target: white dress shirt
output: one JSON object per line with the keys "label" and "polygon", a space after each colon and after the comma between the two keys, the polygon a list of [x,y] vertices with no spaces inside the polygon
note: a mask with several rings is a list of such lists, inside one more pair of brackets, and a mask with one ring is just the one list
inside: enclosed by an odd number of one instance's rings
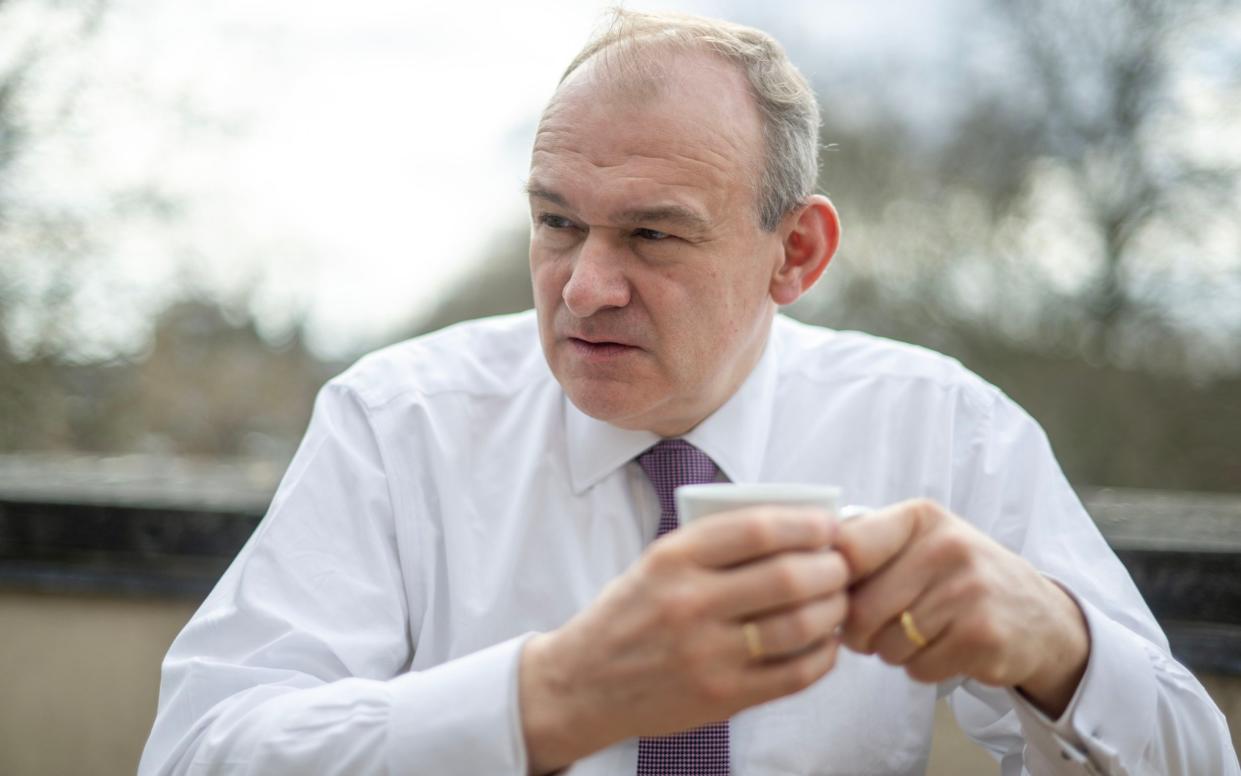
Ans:
{"label": "white dress shirt", "polygon": [[[581,414],[567,399],[544,362],[533,312],[464,324],[372,354],[323,388],[304,439],[258,529],[172,646],[164,662],[158,714],[139,773],[525,775],[527,766],[517,696],[518,655],[526,637],[562,625],[635,561],[655,535],[660,513],[654,491],[633,458],[659,439],[650,433],[621,430]],[[936,686],[912,682],[902,670],[843,649],[834,671],[803,692],[740,713],[731,720],[731,761],[737,774],[918,774],[926,768],[936,695],[947,695],[962,729],[997,757],[1002,774],[1236,774],[1238,770],[1223,717],[1191,674],[1169,657],[1166,640],[1130,580],[1067,484],[1038,425],[1000,392],[944,356],[860,334],[832,332],[778,317],[761,361],[729,402],[684,437],[711,456],[730,481],[831,483],[843,487],[846,502],[878,506],[917,496],[936,499],[1067,587],[1085,611],[1093,647],[1084,680],[1064,717],[1050,722],[1013,693],[965,681]],[[633,776],[638,744],[630,739],[572,765],[571,776]]]}

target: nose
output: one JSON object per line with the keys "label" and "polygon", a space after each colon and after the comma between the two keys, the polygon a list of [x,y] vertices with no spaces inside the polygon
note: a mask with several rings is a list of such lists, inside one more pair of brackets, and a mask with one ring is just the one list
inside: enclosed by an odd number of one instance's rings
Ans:
{"label": "nose", "polygon": [[586,318],[604,309],[625,307],[630,301],[630,286],[623,270],[623,257],[619,248],[609,245],[603,237],[592,233],[587,236],[574,260],[571,274],[562,291],[562,295],[567,308],[575,317]]}

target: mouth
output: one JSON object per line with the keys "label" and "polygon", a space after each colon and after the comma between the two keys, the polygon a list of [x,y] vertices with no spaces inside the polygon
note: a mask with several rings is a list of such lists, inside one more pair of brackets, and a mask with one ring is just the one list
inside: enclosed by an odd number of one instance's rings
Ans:
{"label": "mouth", "polygon": [[587,339],[576,337],[568,337],[567,342],[574,351],[583,357],[595,360],[606,360],[632,352],[640,349],[635,346],[622,342],[600,339]]}

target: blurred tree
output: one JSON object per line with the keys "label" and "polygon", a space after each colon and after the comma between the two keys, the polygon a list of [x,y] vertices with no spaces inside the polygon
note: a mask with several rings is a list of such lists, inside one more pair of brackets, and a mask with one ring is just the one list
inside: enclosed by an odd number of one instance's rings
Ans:
{"label": "blurred tree", "polygon": [[1010,393],[1044,424],[1070,477],[1079,483],[1215,490],[1241,490],[1241,347],[1241,254],[1225,246],[1241,246],[1238,149],[1217,116],[1202,116],[1194,104],[1241,105],[1236,79],[1196,82],[1189,66],[1211,48],[1228,48],[1203,33],[1226,20],[1227,4],[1138,0],[1089,4],[1038,0],[994,5],[1007,33],[1003,67],[961,96],[965,109],[940,140],[922,135],[895,108],[859,123],[842,108],[850,99],[826,86],[824,187],[833,194],[845,222],[844,250],[818,290],[793,312],[811,320],[883,334],[951,353]]}
{"label": "blurred tree", "polygon": [[47,355],[11,363],[0,394],[0,450],[71,450],[102,453],[144,452],[162,454],[288,458],[303,430],[317,389],[340,365],[321,362],[308,350],[296,326],[285,343],[272,344],[263,339],[250,316],[207,299],[190,299],[172,304],[156,318],[151,349],[138,359],[76,365]]}
{"label": "blurred tree", "polygon": [[[1192,262],[1206,247],[1202,238],[1220,218],[1240,224],[1239,189],[1241,156],[1221,157],[1217,150],[1192,141],[1195,125],[1211,118],[1192,115],[1193,75],[1185,69],[1202,50],[1219,44],[1208,39],[1212,26],[1228,19],[1223,13],[1235,4],[1216,0],[1112,0],[1083,4],[1074,0],[997,1],[996,6],[1007,21],[1021,69],[1022,117],[1029,126],[1005,146],[1022,162],[1026,181],[1053,172],[1072,193],[1074,204],[1092,239],[1078,248],[1093,259],[1090,275],[1081,289],[1079,309],[1088,353],[1100,359],[1115,351],[1126,326],[1146,345],[1168,322],[1167,307],[1189,301],[1171,297],[1175,289],[1150,289],[1168,275],[1166,262]],[[1240,291],[1241,264],[1232,268],[1232,293]],[[1236,136],[1221,126],[1216,138],[1221,144]],[[954,167],[963,149],[959,146],[944,161]],[[1241,333],[1236,316],[1228,323]],[[1052,159],[1049,171],[1038,165]],[[1234,85],[1233,102],[1241,98]]]}
{"label": "blurred tree", "polygon": [[161,232],[173,223],[183,201],[172,175],[164,175],[171,154],[183,155],[183,142],[226,124],[222,117],[210,123],[175,86],[161,87],[157,76],[141,58],[120,55],[138,8],[100,0],[0,0],[0,348],[23,360],[45,355],[74,360],[104,360],[139,351],[150,326],[147,317],[169,296],[152,273],[125,270],[136,263],[130,255],[156,249],[176,262],[190,263],[189,251]]}
{"label": "blurred tree", "polygon": [[[145,232],[175,213],[175,204],[151,178],[124,184],[92,180],[84,196],[65,185],[73,178],[46,166],[50,157],[90,156],[91,127],[83,128],[76,115],[79,102],[96,95],[94,43],[111,4],[104,0],[65,3],[58,0],[0,0],[0,450],[73,450],[105,453],[138,452],[286,457],[301,434],[315,391],[332,370],[309,353],[295,324],[285,342],[265,342],[249,313],[217,300],[192,298],[169,302],[148,321],[150,340],[129,335],[118,348],[91,327],[124,315],[141,319],[131,291],[146,280],[123,281],[100,270],[107,257],[118,252],[117,225],[136,218]],[[163,120],[175,128],[213,126],[184,103],[161,104],[136,94],[152,125]],[[129,93],[133,85],[104,83],[110,98]],[[82,316],[84,298],[93,304],[93,319]]]}
{"label": "blurred tree", "polygon": [[[31,121],[28,99],[32,83],[36,81],[40,69],[62,49],[96,30],[105,2],[57,3],[36,3],[25,0],[0,0],[0,448],[6,448],[22,433],[35,433],[40,438],[55,438],[63,406],[55,387],[55,364],[44,354],[20,359],[13,349],[8,326],[15,309],[30,301],[16,275],[18,235],[28,236],[31,230],[47,226],[47,212],[39,219],[22,203],[16,187],[17,169],[23,161],[37,129]],[[37,25],[36,15],[49,22],[54,15],[56,24]]]}
{"label": "blurred tree", "polygon": [[528,309],[533,305],[532,288],[528,262],[529,231],[528,224],[501,229],[493,238],[476,268],[453,284],[440,302],[409,328],[410,336],[436,330],[465,319],[516,312]]}
{"label": "blurred tree", "polygon": [[96,434],[121,424],[141,447],[193,454],[221,456],[245,455],[279,459],[290,455],[305,426],[317,388],[340,366],[320,362],[307,348],[298,325],[292,328],[287,341],[273,345],[262,338],[249,314],[234,312],[211,300],[186,300],[170,306],[159,316],[150,353],[131,369],[132,386],[111,396],[106,411],[127,415],[129,420],[122,424],[104,421]]}
{"label": "blurred tree", "polygon": [[[40,208],[19,190],[20,169],[42,133],[62,122],[71,111],[79,83],[62,83],[54,95],[43,92],[44,103],[37,110],[32,107],[33,96],[46,69],[58,63],[68,51],[95,34],[108,6],[106,0],[71,2],[24,0],[0,0],[0,354],[11,358],[10,322],[14,313],[28,301],[28,284],[19,281],[15,273],[21,248],[36,243],[49,249],[40,251],[40,260],[48,265],[70,262],[82,246],[80,225],[61,208]],[[66,274],[61,267],[46,266],[44,270],[60,278],[48,284],[42,298],[33,303],[40,306],[63,304]]]}

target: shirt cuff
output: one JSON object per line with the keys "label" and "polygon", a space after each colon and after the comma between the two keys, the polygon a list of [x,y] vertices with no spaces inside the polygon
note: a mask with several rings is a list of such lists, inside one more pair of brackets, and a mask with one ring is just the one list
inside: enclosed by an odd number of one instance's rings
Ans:
{"label": "shirt cuff", "polygon": [[521,650],[532,632],[429,669],[408,673],[391,681],[392,705],[388,726],[388,771],[392,774],[435,774],[474,776],[479,773],[525,775],[528,768],[519,704],[518,672]]}
{"label": "shirt cuff", "polygon": [[1089,774],[1123,772],[1122,765],[1140,762],[1155,722],[1157,686],[1148,652],[1151,645],[1061,585],[1082,610],[1090,635],[1090,653],[1084,675],[1069,704],[1059,719],[1053,721],[1013,688],[1008,690],[1028,745],[1034,748],[1050,763],[1061,762],[1064,772]]}

